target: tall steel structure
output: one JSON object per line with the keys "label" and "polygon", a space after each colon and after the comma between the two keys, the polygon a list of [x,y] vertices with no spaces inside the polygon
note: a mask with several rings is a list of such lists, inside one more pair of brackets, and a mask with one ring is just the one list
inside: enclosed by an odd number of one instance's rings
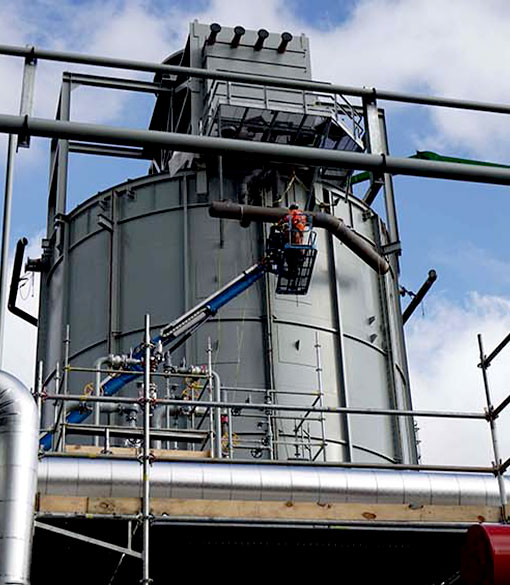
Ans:
{"label": "tall steel structure", "polygon": [[[406,584],[424,546],[433,549],[435,561],[412,575],[415,583],[461,583],[458,555],[465,530],[473,523],[506,522],[507,466],[500,456],[495,421],[510,400],[493,407],[486,368],[509,341],[507,337],[487,358],[480,338],[480,362],[487,401],[486,413],[413,411],[402,325],[436,278],[433,272],[403,316],[400,308],[399,257],[401,249],[391,173],[510,184],[509,169],[390,157],[383,111],[377,98],[509,113],[508,107],[329,85],[312,81],[307,37],[193,23],[186,46],[159,65],[1,46],[0,53],[26,58],[21,116],[0,116],[0,128],[28,147],[31,135],[51,138],[47,231],[41,258],[28,260],[27,269],[41,273],[41,300],[38,320],[16,308],[16,293],[26,240],[18,244],[9,308],[38,327],[38,366],[34,393],[41,423],[32,582],[67,582],[76,575],[76,560],[94,554],[97,560],[79,568],[90,581],[151,583],[167,579],[169,554],[205,577],[227,543],[247,563],[255,553],[276,561],[283,545],[294,555],[305,545],[318,547],[327,562],[339,557],[346,573],[371,559],[365,580],[384,576],[383,561],[392,560],[391,581]],[[7,481],[0,483],[0,503],[20,519],[18,528],[8,515],[0,528],[0,583],[27,583],[31,527],[29,518],[36,456],[34,440],[19,441],[23,426],[34,427],[35,412],[23,386],[7,376],[0,378],[0,429]],[[484,468],[421,466],[414,420],[431,416],[489,421],[495,462]],[[148,131],[72,123],[71,90],[82,85],[154,93],[156,100]],[[100,192],[70,210],[67,203],[68,159],[71,154],[147,159],[149,174]],[[152,82],[64,72],[56,121],[33,119],[30,112],[35,64],[39,58],[155,72]],[[275,268],[270,245],[274,224],[285,222],[293,202],[307,215],[306,241],[296,258],[303,260],[306,246],[318,256],[306,272],[308,295],[293,294],[289,255],[286,272]],[[472,546],[509,537],[498,529],[472,533]],[[370,171],[364,196],[353,193],[354,169]],[[14,493],[8,478],[28,478],[26,492]],[[496,555],[492,560],[498,585],[507,560]],[[384,197],[384,220],[371,207],[376,197]],[[10,208],[12,147],[8,163],[6,199]],[[54,549],[63,550],[57,566],[47,566]],[[298,576],[301,570],[291,564],[286,573]]]}
{"label": "tall steel structure", "polygon": [[[180,151],[146,147],[143,155],[152,157],[151,175],[111,188],[67,213],[65,197],[56,198],[50,213],[47,255],[39,322],[38,359],[44,361],[46,386],[52,390],[56,364],[67,360],[75,366],[86,367],[110,353],[126,353],[140,341],[140,315],[150,312],[154,329],[184,313],[261,257],[268,230],[255,223],[246,228],[209,217],[208,208],[214,200],[284,208],[294,201],[307,211],[321,210],[340,218],[376,250],[398,245],[395,214],[392,235],[369,206],[349,193],[350,170],[308,167],[236,156],[185,155]],[[192,337],[185,350],[171,357],[175,363],[206,364],[207,339],[211,339],[213,365],[226,388],[246,388],[224,392],[230,400],[287,404],[411,409],[399,298],[397,260],[388,274],[379,274],[324,230],[318,235],[318,260],[309,294],[303,297],[277,295],[272,276],[231,304]],[[362,114],[341,97],[309,91],[286,90],[215,80],[204,83],[184,75],[167,79],[155,77],[165,90],[159,93],[149,129],[247,140],[262,143],[310,146],[326,150],[363,151]],[[415,441],[411,422],[382,417],[370,420],[337,414],[304,421],[253,414],[233,420],[236,456],[262,455],[265,459],[416,462]],[[311,79],[308,39],[247,31],[237,38],[235,29],[223,29],[214,36],[208,26],[192,23],[187,46],[165,62],[212,70],[251,73],[282,78]],[[91,375],[71,375],[71,392],[81,393]],[[375,113],[374,141],[384,138],[383,120]],[[110,417],[117,424],[136,418],[136,412],[131,411]],[[45,425],[54,418],[53,408],[45,408]],[[322,364],[320,389],[317,380],[318,358]],[[69,345],[65,343],[67,325],[71,333]],[[125,395],[137,395],[135,384]]]}

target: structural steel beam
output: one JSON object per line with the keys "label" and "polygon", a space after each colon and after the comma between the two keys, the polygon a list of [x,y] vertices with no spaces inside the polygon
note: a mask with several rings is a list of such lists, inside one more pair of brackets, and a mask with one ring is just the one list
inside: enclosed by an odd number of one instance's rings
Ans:
{"label": "structural steel beam", "polygon": [[285,79],[247,74],[224,72],[150,62],[102,57],[77,53],[45,50],[36,48],[32,46],[27,47],[4,45],[0,45],[0,54],[25,58],[29,57],[43,60],[100,66],[128,70],[165,73],[175,75],[182,75],[206,79],[214,79],[234,82],[335,94],[358,97],[372,97],[383,100],[488,112],[510,114],[510,105],[506,104],[474,101],[389,91],[374,88],[346,86],[324,82]]}
{"label": "structural steel beam", "polygon": [[349,169],[363,169],[378,173],[387,173],[495,184],[510,185],[510,169],[493,167],[473,167],[461,164],[393,157],[392,156],[325,150],[309,147],[291,146],[232,139],[208,137],[148,130],[128,129],[100,125],[8,115],[0,115],[0,132],[16,134],[23,133],[42,137],[95,142],[128,146],[141,146],[148,145],[188,152],[219,155],[236,155],[252,157],[260,157],[278,162]]}

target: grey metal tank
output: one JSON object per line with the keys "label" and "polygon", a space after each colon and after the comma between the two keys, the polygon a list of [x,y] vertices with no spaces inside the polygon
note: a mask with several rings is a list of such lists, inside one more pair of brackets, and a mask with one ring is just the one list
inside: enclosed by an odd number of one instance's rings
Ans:
{"label": "grey metal tank", "polygon": [[[224,200],[258,205],[287,207],[293,201],[308,211],[319,210],[335,214],[379,252],[391,241],[376,213],[347,189],[349,170],[299,168],[233,157],[194,156],[163,150],[142,153],[152,161],[150,174],[95,195],[49,226],[48,243],[49,268],[42,280],[38,356],[44,363],[48,390],[54,389],[56,362],[62,366],[67,351],[71,366],[90,368],[101,355],[128,351],[142,341],[143,315],[150,312],[154,333],[262,258],[268,227],[254,224],[245,229],[236,222],[209,218],[208,207],[211,201]],[[221,379],[224,398],[239,403],[261,403],[261,409],[227,412],[233,423],[234,456],[297,460],[379,462],[415,462],[417,458],[413,419],[333,413],[274,412],[263,406],[268,403],[307,406],[411,409],[396,260],[387,274],[380,276],[326,231],[317,232],[318,256],[309,293],[302,297],[277,295],[272,274],[222,309],[172,357],[176,363],[205,364],[210,339],[213,364]],[[170,90],[157,98],[150,129],[344,150],[364,150],[363,129],[359,112],[339,96],[182,77],[156,78]],[[231,42],[235,31],[225,27],[211,37],[210,27],[194,22],[185,49],[167,58],[166,63],[305,79],[312,78],[307,37],[246,31],[238,44]],[[72,393],[90,392],[93,375],[74,370],[64,383]],[[102,423],[134,424],[138,414],[117,411],[103,414]],[[182,389],[159,386],[158,395],[181,395]],[[52,424],[55,415],[50,405],[45,406],[44,425]],[[122,395],[137,395],[135,383],[124,387]],[[185,427],[189,421],[181,415],[177,423]],[[65,342],[67,324],[71,341]]]}
{"label": "grey metal tank", "polygon": [[[57,361],[63,362],[63,329],[70,324],[69,362],[76,367],[91,367],[97,358],[112,352],[126,352],[141,342],[144,314],[150,312],[154,331],[185,312],[262,257],[262,233],[256,224],[244,229],[236,222],[221,222],[208,217],[208,199],[217,199],[218,181],[210,181],[208,198],[197,194],[195,173],[182,173],[172,178],[167,175],[144,177],[92,197],[68,215],[69,240],[61,255],[57,253],[46,279],[46,305],[41,308],[42,324],[40,343],[48,373]],[[318,355],[321,363],[324,406],[410,408],[410,404],[397,283],[392,273],[380,276],[324,230],[317,233],[319,253],[310,289],[305,297],[275,295],[275,280],[272,274],[227,306],[196,334],[175,360],[181,360],[185,352],[187,363],[205,364],[208,337],[213,347],[213,364],[226,388],[276,389],[273,399],[280,404],[318,405]],[[320,421],[307,421],[301,430],[311,436],[296,442],[293,432],[300,420],[273,420],[273,438],[279,459],[314,458],[325,437],[327,460],[381,461],[413,461],[413,430],[388,417],[328,414],[324,421],[326,435],[322,436]],[[328,205],[336,201],[333,212],[371,243],[385,242],[386,233],[377,215],[358,199],[318,183],[314,185],[316,200]],[[252,421],[241,417],[233,423],[238,442],[253,443],[250,452],[264,445],[267,418],[259,415]],[[265,400],[267,393],[229,391],[226,396],[236,402]],[[93,375],[72,372],[69,391],[80,394]],[[304,190],[294,189],[293,198],[303,205]],[[138,391],[128,385],[124,394],[132,395]]]}

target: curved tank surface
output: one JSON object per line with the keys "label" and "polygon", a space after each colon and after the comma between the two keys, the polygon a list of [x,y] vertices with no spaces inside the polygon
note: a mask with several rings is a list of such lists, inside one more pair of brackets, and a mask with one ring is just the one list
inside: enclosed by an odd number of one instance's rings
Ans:
{"label": "curved tank surface", "polygon": [[[246,228],[237,223],[209,218],[208,203],[220,198],[218,181],[211,177],[206,194],[197,194],[197,173],[183,171],[172,177],[167,174],[149,176],[125,183],[92,197],[74,209],[67,217],[68,236],[59,250],[57,246],[44,281],[38,356],[47,364],[45,375],[51,390],[57,361],[62,366],[67,349],[72,368],[91,367],[99,357],[112,353],[127,352],[142,341],[144,313],[150,313],[154,332],[205,298],[262,257],[266,227],[253,224]],[[224,398],[238,402],[272,403],[303,406],[411,408],[397,283],[392,272],[380,276],[326,231],[317,230],[318,256],[309,292],[305,297],[276,295],[274,275],[269,275],[223,309],[173,356],[174,363],[207,364],[207,347],[210,342],[213,366],[221,378]],[[235,457],[266,457],[270,448],[281,459],[375,462],[415,461],[412,422],[389,417],[356,415],[285,412],[268,414],[263,408],[232,415]],[[313,185],[315,209],[330,209],[356,232],[379,249],[387,240],[385,228],[373,211],[357,198],[319,182]],[[94,375],[73,370],[69,377],[69,392],[80,394],[90,391]],[[139,413],[118,407],[102,415],[103,422],[126,424],[135,422]],[[158,383],[158,396],[181,397],[188,387]],[[310,209],[308,190],[294,185],[291,200]],[[233,199],[241,184],[226,175],[221,196]],[[138,395],[135,382],[125,387],[120,395]],[[45,424],[53,420],[52,407],[45,407]],[[279,204],[288,206],[291,194],[286,192]],[[178,425],[188,426],[187,418],[180,416]],[[65,344],[67,324],[70,342]]]}

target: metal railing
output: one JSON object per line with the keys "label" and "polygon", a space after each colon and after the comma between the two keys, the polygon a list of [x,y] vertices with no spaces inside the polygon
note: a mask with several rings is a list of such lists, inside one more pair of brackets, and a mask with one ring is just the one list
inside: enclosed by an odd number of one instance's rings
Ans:
{"label": "metal railing", "polygon": [[323,92],[301,89],[274,88],[266,85],[255,86],[250,84],[216,80],[211,83],[204,99],[204,112],[202,120],[202,135],[210,135],[217,120],[219,108],[223,105],[269,110],[277,110],[283,113],[296,113],[320,116],[332,118],[339,125],[356,141],[361,141],[364,133],[363,117],[358,108],[354,107],[343,95],[325,91]]}

